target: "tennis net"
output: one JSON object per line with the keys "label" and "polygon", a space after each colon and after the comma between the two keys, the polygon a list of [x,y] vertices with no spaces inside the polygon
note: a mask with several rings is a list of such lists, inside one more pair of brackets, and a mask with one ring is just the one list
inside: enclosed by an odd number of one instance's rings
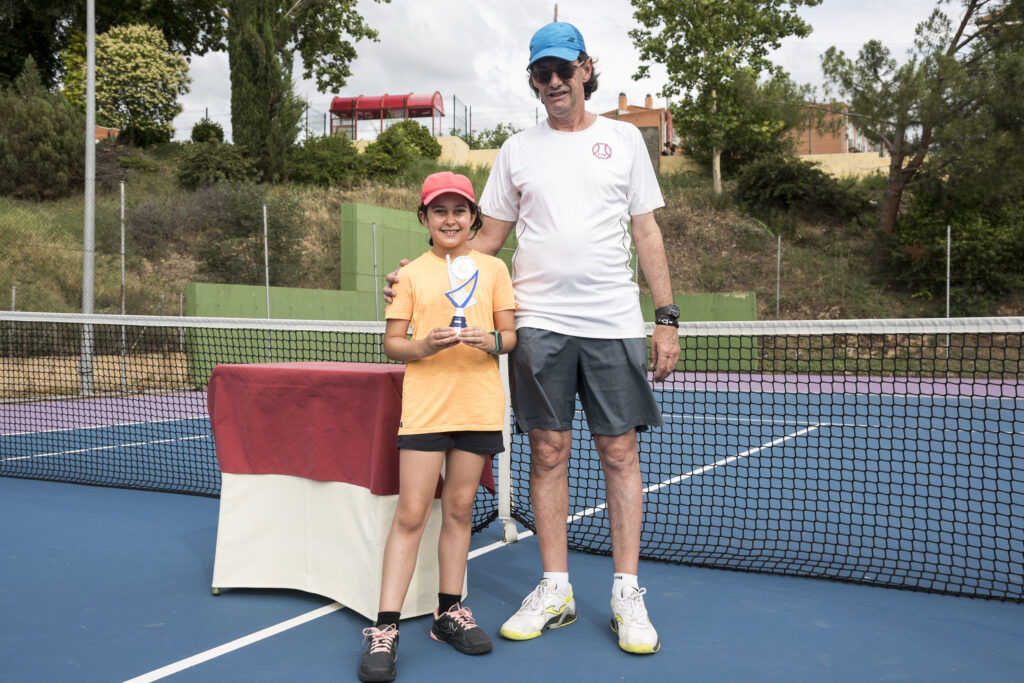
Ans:
{"label": "tennis net", "polygon": [[[1024,595],[1024,318],[976,319],[695,323],[681,324],[681,359],[676,373],[655,386],[665,425],[640,434],[640,457],[644,489],[644,520],[640,553],[645,558],[712,567],[816,577],[917,590],[1022,601]],[[569,545],[575,549],[604,554],[611,552],[604,479],[581,411],[574,424],[574,457],[570,464]],[[512,489],[512,516],[536,530],[526,486]],[[513,449],[511,482],[516,485],[528,481],[528,461],[522,447]]]}
{"label": "tennis net", "polygon": [[[1024,318],[712,323],[685,323],[679,333],[683,352],[676,373],[654,386],[665,423],[639,436],[646,504],[641,553],[644,558],[704,566],[814,577],[1024,602]],[[206,385],[216,364],[304,361],[388,362],[381,349],[383,323],[353,323],[1,313],[0,324],[0,475],[217,496],[221,482],[206,406]],[[583,414],[577,413],[570,477],[569,543],[574,549],[603,554],[611,553],[603,476]],[[529,452],[524,435],[511,436],[510,477],[499,489],[513,518],[535,531],[529,496]],[[499,502],[485,492],[477,496],[473,529],[481,529],[498,516]]]}

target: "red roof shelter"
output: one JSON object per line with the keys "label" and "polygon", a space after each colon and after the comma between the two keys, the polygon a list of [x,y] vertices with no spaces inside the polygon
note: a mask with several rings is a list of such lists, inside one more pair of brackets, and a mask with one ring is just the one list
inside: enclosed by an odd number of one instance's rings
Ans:
{"label": "red roof shelter", "polygon": [[359,121],[379,120],[381,132],[385,127],[385,120],[402,120],[431,117],[431,133],[436,136],[440,133],[440,120],[444,115],[443,99],[438,91],[431,94],[417,94],[345,97],[334,97],[330,106],[331,118],[331,135],[337,130],[345,131],[352,140],[357,140]]}

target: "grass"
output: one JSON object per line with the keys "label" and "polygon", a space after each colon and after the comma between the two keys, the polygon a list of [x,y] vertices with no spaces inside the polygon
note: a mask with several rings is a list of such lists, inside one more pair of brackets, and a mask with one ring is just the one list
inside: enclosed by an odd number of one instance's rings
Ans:
{"label": "grass", "polygon": [[860,226],[809,222],[786,216],[752,217],[734,205],[728,190],[720,197],[711,190],[710,179],[692,178],[682,180],[675,178],[663,179],[667,206],[655,213],[666,243],[673,286],[677,292],[755,292],[758,319],[776,319],[776,307],[780,319],[834,319],[920,316],[925,303],[888,287],[872,266],[874,243],[872,230]]}
{"label": "grass", "polygon": [[[874,266],[876,242],[873,227],[856,223],[844,224],[805,221],[788,215],[751,216],[738,208],[729,193],[714,194],[709,179],[684,173],[661,178],[667,206],[655,213],[664,235],[674,290],[679,293],[755,292],[758,319],[806,319],[918,317],[936,309],[937,301],[893,288]],[[96,312],[120,312],[120,182],[125,181],[127,212],[136,219],[129,225],[125,292],[128,313],[136,314],[176,314],[187,282],[207,279],[194,247],[205,228],[190,224],[207,220],[208,197],[179,189],[174,182],[174,164],[180,148],[173,144],[145,151],[100,145],[97,157],[96,262]],[[4,244],[4,267],[0,269],[0,294],[17,287],[17,310],[81,311],[82,261],[82,197],[78,196],[49,202],[33,202],[0,197],[0,244]],[[299,287],[335,289],[339,281],[338,214],[343,203],[358,202],[405,210],[416,209],[421,178],[439,167],[426,159],[408,168],[399,184],[365,183],[353,188],[321,188],[282,184],[267,188],[268,197],[289,197],[301,206],[300,264],[292,283]],[[1015,316],[1024,311],[1024,295],[998,301],[992,313]],[[487,169],[456,168],[471,177],[480,192],[486,180]],[[880,197],[883,187],[873,177],[859,184],[860,191]],[[148,226],[163,222],[158,233]],[[778,249],[781,234],[781,264]]]}

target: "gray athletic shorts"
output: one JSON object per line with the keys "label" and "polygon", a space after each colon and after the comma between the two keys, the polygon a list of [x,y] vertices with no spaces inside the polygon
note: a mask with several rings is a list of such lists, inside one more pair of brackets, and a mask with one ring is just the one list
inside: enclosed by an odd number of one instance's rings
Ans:
{"label": "gray athletic shorts", "polygon": [[649,426],[662,426],[662,416],[649,383],[646,365],[646,344],[643,338],[619,339],[600,339],[576,337],[534,328],[518,328],[516,345],[510,354],[510,390],[516,425],[521,433],[534,429],[564,431],[572,429],[576,409],[575,400],[578,394],[592,434],[616,436],[634,429],[644,431]]}

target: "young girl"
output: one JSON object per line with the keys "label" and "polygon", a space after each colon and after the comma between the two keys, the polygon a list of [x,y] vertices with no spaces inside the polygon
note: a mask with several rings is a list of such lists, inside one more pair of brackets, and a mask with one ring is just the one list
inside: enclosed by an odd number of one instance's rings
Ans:
{"label": "young girl", "polygon": [[[358,674],[361,681],[392,681],[395,677],[400,611],[413,574],[421,536],[429,515],[442,463],[446,463],[442,503],[442,524],[438,545],[440,587],[430,636],[469,655],[490,652],[492,643],[460,601],[470,542],[473,503],[487,456],[503,451],[502,430],[505,400],[495,354],[506,353],[516,344],[513,290],[505,263],[471,249],[469,242],[481,222],[471,182],[464,176],[442,171],[427,177],[423,185],[418,217],[429,230],[431,249],[402,269],[394,300],[387,308],[384,350],[390,359],[406,362],[401,423],[397,434],[400,453],[400,494],[385,548],[378,619],[373,627],[363,630],[365,647]],[[406,336],[411,322],[412,338]]]}

